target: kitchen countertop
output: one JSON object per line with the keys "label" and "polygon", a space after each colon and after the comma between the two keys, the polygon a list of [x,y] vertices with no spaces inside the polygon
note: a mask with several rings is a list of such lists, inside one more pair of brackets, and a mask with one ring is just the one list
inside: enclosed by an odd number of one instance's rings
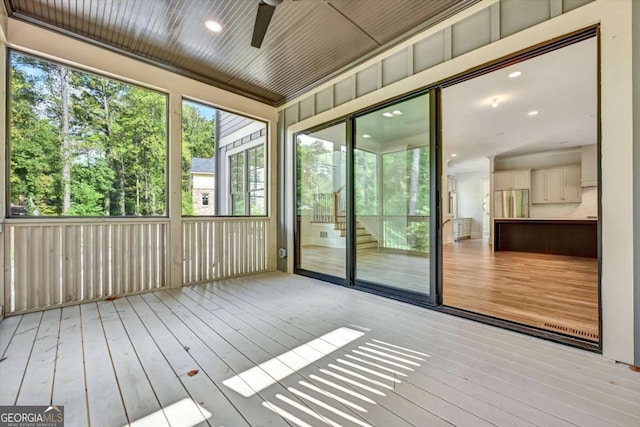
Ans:
{"label": "kitchen countertop", "polygon": [[598,258],[598,222],[597,218],[497,218],[494,222],[494,251],[506,251],[527,252]]}

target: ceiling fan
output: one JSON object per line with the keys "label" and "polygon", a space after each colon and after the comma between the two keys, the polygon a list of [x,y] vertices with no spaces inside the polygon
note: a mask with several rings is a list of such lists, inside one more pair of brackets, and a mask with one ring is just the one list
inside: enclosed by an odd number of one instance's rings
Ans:
{"label": "ceiling fan", "polygon": [[272,17],[276,7],[281,4],[284,0],[259,0],[258,8],[252,37],[251,46],[258,48],[260,48],[262,44]]}

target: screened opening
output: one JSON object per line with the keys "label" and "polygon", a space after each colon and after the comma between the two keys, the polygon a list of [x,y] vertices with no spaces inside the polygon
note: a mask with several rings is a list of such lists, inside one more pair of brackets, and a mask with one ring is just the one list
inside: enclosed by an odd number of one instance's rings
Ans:
{"label": "screened opening", "polygon": [[72,216],[87,217],[120,216],[166,216],[167,150],[167,96],[161,93],[17,52],[11,50],[9,57],[10,192],[9,216],[46,217]]}
{"label": "screened opening", "polygon": [[[211,106],[188,100],[183,100],[182,159],[182,216],[210,216],[215,215],[232,216],[259,216],[266,215],[265,159],[266,123],[217,109]],[[205,193],[208,199],[205,204]]]}

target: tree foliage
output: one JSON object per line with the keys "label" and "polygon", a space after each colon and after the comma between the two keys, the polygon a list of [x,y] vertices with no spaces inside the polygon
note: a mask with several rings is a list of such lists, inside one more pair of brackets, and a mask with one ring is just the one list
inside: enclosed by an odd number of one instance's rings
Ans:
{"label": "tree foliage", "polygon": [[11,158],[11,206],[25,205],[28,215],[55,216],[101,216],[166,215],[167,111],[167,96],[153,91],[27,56],[12,51],[11,56],[10,130]]}

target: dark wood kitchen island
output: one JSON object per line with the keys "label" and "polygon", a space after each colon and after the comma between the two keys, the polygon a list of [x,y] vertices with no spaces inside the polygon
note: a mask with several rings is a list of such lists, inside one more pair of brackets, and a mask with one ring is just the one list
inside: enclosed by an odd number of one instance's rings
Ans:
{"label": "dark wood kitchen island", "polygon": [[508,251],[527,252],[597,258],[598,250],[598,242],[597,219],[593,218],[576,219],[534,218],[495,218],[494,223],[494,251]]}

